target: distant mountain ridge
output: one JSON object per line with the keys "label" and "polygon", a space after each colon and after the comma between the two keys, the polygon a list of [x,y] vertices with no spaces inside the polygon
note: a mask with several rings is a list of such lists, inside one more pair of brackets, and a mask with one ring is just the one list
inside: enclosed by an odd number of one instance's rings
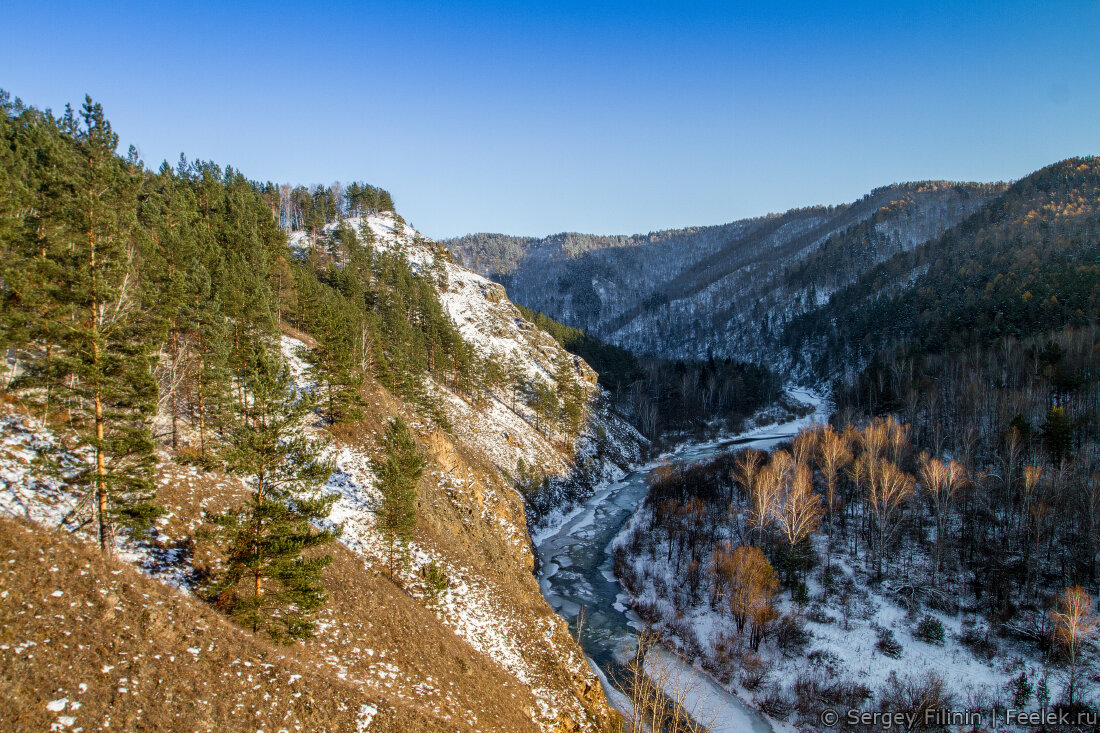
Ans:
{"label": "distant mountain ridge", "polygon": [[879,187],[854,203],[828,207],[811,207],[714,226],[696,227],[629,236],[597,236],[566,233],[540,239],[479,233],[446,241],[446,246],[471,268],[503,284],[516,302],[638,353],[677,358],[728,357],[788,366],[793,362],[780,338],[789,320],[823,305],[832,292],[852,282],[873,266],[943,234],[1004,191],[1006,185],[927,181]]}

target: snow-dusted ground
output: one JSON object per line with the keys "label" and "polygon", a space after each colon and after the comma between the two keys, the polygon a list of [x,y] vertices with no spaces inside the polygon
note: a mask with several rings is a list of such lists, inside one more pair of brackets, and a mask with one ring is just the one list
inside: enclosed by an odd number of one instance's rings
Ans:
{"label": "snow-dusted ground", "polygon": [[[407,225],[400,224],[391,212],[345,220],[363,238],[369,230],[377,249],[399,253],[407,259],[414,271],[435,280],[441,304],[463,338],[480,357],[500,363],[517,365],[529,380],[543,379],[555,387],[556,364],[564,358],[574,365],[574,376],[594,403],[599,393],[595,373],[585,362],[564,350],[551,336],[523,318],[500,285],[451,261],[445,251]],[[593,453],[597,425],[602,425],[618,457],[637,458],[637,446],[647,442],[635,429],[608,412],[593,410],[587,427],[571,446],[564,446],[537,430],[534,412],[520,399],[512,401],[511,395],[490,394],[484,404],[474,405],[439,384],[429,385],[442,400],[458,439],[474,446],[501,469],[512,474],[520,460],[551,476],[568,474],[574,461]],[[292,232],[289,238],[291,248],[303,253],[315,245],[306,232]],[[328,236],[338,225],[326,226],[322,236]]]}
{"label": "snow-dusted ground", "polygon": [[652,679],[660,680],[667,695],[672,699],[679,701],[694,719],[706,725],[710,733],[766,733],[786,726],[779,726],[749,708],[741,698],[732,695],[716,681],[678,656],[658,646],[647,655],[646,664],[647,673]]}
{"label": "snow-dusted ground", "polygon": [[[402,581],[412,594],[427,595],[417,571],[433,562],[445,572],[449,582],[433,606],[440,619],[469,644],[500,665],[517,680],[530,687],[536,699],[535,722],[547,729],[568,704],[557,691],[546,687],[525,656],[522,639],[530,637],[530,629],[521,629],[525,621],[516,617],[496,597],[498,591],[470,568],[448,561],[431,547],[412,543],[408,549],[409,564]],[[82,517],[82,496],[64,483],[63,476],[54,477],[44,473],[36,458],[45,454],[59,463],[64,474],[87,464],[87,456],[67,450],[57,436],[30,415],[0,414],[0,512],[29,519],[50,528]],[[362,449],[331,443],[317,425],[302,425],[306,435],[329,444],[324,453],[336,468],[321,491],[338,494],[329,521],[345,528],[339,541],[364,560],[366,566],[380,569],[386,565],[386,546],[375,525],[375,513],[381,501],[369,455]],[[163,548],[172,538],[159,534],[155,543],[136,543],[125,537],[118,538],[117,556],[185,593],[193,593],[195,577],[187,556]],[[482,518],[493,523],[502,536],[520,550],[528,542],[523,526],[507,521],[505,512],[496,511],[504,499],[491,487],[475,487],[474,475],[458,471],[432,471],[430,479],[478,510]],[[308,367],[300,355],[306,345],[285,335],[281,341],[282,351],[300,390],[312,389]],[[161,480],[183,485],[215,478],[195,466],[181,466],[162,456]],[[395,664],[381,659],[370,666],[379,679],[349,681],[397,688],[403,674]],[[346,661],[332,654],[327,660],[342,679],[348,680]],[[554,619],[546,618],[546,628],[539,631],[547,646],[554,645]],[[361,717],[364,727],[376,711],[366,706]],[[328,622],[320,620],[319,637],[324,637]],[[168,523],[175,515],[172,506],[161,522]],[[195,497],[201,508],[210,497]],[[194,532],[197,519],[183,529]],[[80,534],[91,541],[95,540],[86,530]],[[372,656],[373,650],[363,648],[360,653]],[[240,481],[218,476],[218,481]],[[440,689],[435,692],[448,696],[448,690]]]}
{"label": "snow-dusted ground", "polygon": [[[478,406],[429,379],[426,387],[437,394],[454,428],[454,438],[505,472],[514,472],[519,462],[558,477],[568,476],[575,462],[583,462],[598,477],[622,476],[620,466],[637,459],[644,440],[631,426],[598,405],[599,390],[594,372],[581,360],[570,355],[553,338],[524,319],[507,298],[502,287],[451,262],[446,252],[398,221],[391,213],[347,222],[361,233],[371,232],[376,247],[400,253],[418,274],[435,281],[442,305],[462,336],[482,358],[515,365],[531,380],[546,379],[553,387],[563,359],[574,365],[574,377],[593,403],[588,422],[582,433],[569,443],[536,430],[534,414],[522,401],[491,394]],[[441,620],[463,639],[532,690],[536,700],[535,722],[548,729],[561,714],[577,715],[577,700],[543,680],[536,663],[540,655],[554,651],[585,677],[583,658],[556,640],[556,618],[542,618],[545,628],[529,629],[531,618],[515,616],[502,590],[470,568],[447,559],[433,547],[414,544],[407,550],[410,562],[401,583],[414,595],[428,594],[418,572],[432,562],[444,571],[449,583],[432,606]],[[64,474],[87,466],[88,455],[67,450],[56,435],[28,415],[0,414],[0,512],[25,517],[46,526],[73,525],[89,513],[84,498],[65,483]],[[329,444],[324,452],[336,469],[320,491],[337,494],[329,521],[344,527],[340,541],[370,568],[382,567],[387,550],[374,521],[380,501],[368,448],[332,443],[313,417],[300,427],[307,435]],[[194,534],[199,518],[184,519],[183,507],[171,507],[159,522],[156,542],[138,543],[118,537],[118,556],[185,593],[193,592],[197,578],[182,540]],[[528,552],[528,536],[511,493],[456,467],[431,471],[427,478],[457,502],[469,507],[522,556]],[[157,482],[185,492],[200,510],[212,499],[203,492],[216,485],[230,499],[247,490],[239,480],[177,463],[162,454]],[[315,390],[312,373],[302,355],[305,343],[285,336],[279,344],[299,390]],[[388,660],[369,665],[387,689],[400,682],[401,670]],[[302,253],[319,244],[301,231],[289,237],[291,247]],[[60,475],[47,474],[36,459],[46,454],[60,465]],[[348,679],[347,661],[333,654],[327,659],[341,678]],[[377,710],[367,704],[360,712],[364,729]],[[158,434],[164,434],[171,424],[166,415],[158,415]],[[319,618],[320,642],[333,622]],[[188,425],[180,425],[182,442],[189,443]],[[531,647],[532,632],[543,641]],[[354,650],[369,657],[373,649]],[[412,421],[414,431],[426,428]]]}
{"label": "snow-dusted ground", "polygon": [[[779,613],[799,616],[812,636],[803,653],[784,654],[771,638],[761,648],[760,654],[772,668],[763,685],[749,693],[735,678],[727,688],[754,705],[771,693],[794,697],[793,682],[801,676],[825,675],[827,681],[848,680],[866,686],[876,697],[891,679],[919,681],[929,672],[941,677],[956,709],[984,709],[1011,707],[1012,697],[1007,691],[1008,683],[1024,671],[1032,685],[1045,678],[1053,701],[1058,699],[1062,684],[1054,671],[1046,669],[1032,648],[1010,648],[989,661],[978,657],[960,640],[965,624],[981,623],[981,619],[941,613],[926,607],[914,616],[892,595],[889,581],[877,587],[869,583],[862,556],[835,545],[832,563],[840,584],[848,577],[856,589],[846,600],[846,610],[842,610],[840,593],[835,589],[826,596],[817,571],[806,579],[811,605],[798,608],[787,592],[776,601]],[[618,599],[621,604],[640,603],[657,610],[660,618],[655,625],[690,648],[702,650],[699,661],[714,665],[715,643],[720,637],[737,638],[736,628],[726,612],[711,610],[705,580],[698,604],[685,609],[682,602],[679,609],[670,596],[683,590],[684,579],[666,561],[664,538],[660,536],[655,552],[630,559],[642,587],[633,598],[624,594]],[[942,646],[915,639],[916,622],[927,614],[943,623],[946,640]],[[899,658],[888,657],[875,648],[881,629],[890,629],[903,649]],[[613,546],[627,542],[632,532],[650,524],[648,509],[642,508],[627,522]],[[712,441],[701,447],[708,452],[718,452],[722,441]],[[824,558],[826,537],[815,536],[818,552]],[[794,423],[802,427],[821,413]],[[762,440],[751,447],[772,447]]]}

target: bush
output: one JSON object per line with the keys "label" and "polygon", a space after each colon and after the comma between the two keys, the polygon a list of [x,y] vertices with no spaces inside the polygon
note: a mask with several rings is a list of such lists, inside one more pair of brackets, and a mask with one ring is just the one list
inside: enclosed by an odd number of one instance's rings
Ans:
{"label": "bush", "polygon": [[847,678],[837,679],[834,671],[818,669],[799,673],[793,686],[799,721],[810,730],[818,729],[815,724],[820,722],[820,712],[827,708],[844,713],[850,710],[860,709],[872,696],[871,688]]}
{"label": "bush", "polygon": [[766,714],[777,720],[784,720],[791,712],[795,706],[795,701],[783,692],[777,685],[775,689],[771,690],[760,699],[758,703],[759,709]]}
{"label": "bush", "polygon": [[946,690],[946,685],[942,677],[932,672],[928,672],[920,676],[905,675],[900,677],[892,671],[885,684],[878,694],[878,706],[880,710],[913,714],[920,716],[925,711],[932,709],[950,709],[954,703],[954,696]]}
{"label": "bush", "polygon": [[914,635],[916,639],[931,644],[940,646],[944,645],[945,635],[944,625],[936,618],[930,615],[925,615],[918,623]]}
{"label": "bush", "polygon": [[876,643],[876,649],[885,656],[897,659],[902,655],[903,647],[896,639],[892,630],[883,628],[878,631],[878,639]]}
{"label": "bush", "polygon": [[443,569],[433,560],[421,568],[421,575],[424,582],[428,601],[430,606],[437,606],[448,587],[449,581],[448,577]]}
{"label": "bush", "polygon": [[790,656],[796,654],[801,654],[812,639],[812,634],[806,628],[802,619],[793,614],[787,614],[780,618],[775,630],[777,647],[786,655]]}
{"label": "bush", "polygon": [[704,654],[693,626],[690,622],[683,618],[676,618],[666,622],[661,633],[664,640],[678,646],[683,656],[692,661]]}
{"label": "bush", "polygon": [[772,669],[772,665],[767,661],[758,655],[749,653],[743,657],[740,676],[741,683],[748,690],[753,690],[759,687],[764,681]]}
{"label": "bush", "polygon": [[740,666],[740,660],[744,650],[744,642],[739,635],[719,633],[711,644],[712,654],[708,657],[714,661],[709,670],[724,683],[728,683],[732,677],[732,672]]}
{"label": "bush", "polygon": [[965,622],[959,639],[976,657],[986,660],[994,659],[998,651],[997,643],[991,636],[988,627],[983,624],[976,624],[972,622]]}
{"label": "bush", "polygon": [[636,569],[632,562],[627,548],[623,546],[617,546],[613,551],[613,573],[616,578],[630,595],[638,595],[642,588]]}
{"label": "bush", "polygon": [[826,649],[815,649],[808,654],[806,658],[811,667],[820,667],[835,673],[836,668],[840,665],[840,659],[836,654]]}
{"label": "bush", "polygon": [[845,678],[828,684],[820,689],[820,698],[831,707],[844,710],[861,708],[865,703],[873,697],[872,690],[864,684]]}
{"label": "bush", "polygon": [[631,605],[636,614],[645,622],[650,625],[654,625],[661,620],[661,614],[659,609],[656,604],[639,599],[633,601]]}
{"label": "bush", "polygon": [[827,612],[820,604],[814,603],[807,609],[805,616],[807,620],[820,624],[831,624],[836,622],[836,619]]}

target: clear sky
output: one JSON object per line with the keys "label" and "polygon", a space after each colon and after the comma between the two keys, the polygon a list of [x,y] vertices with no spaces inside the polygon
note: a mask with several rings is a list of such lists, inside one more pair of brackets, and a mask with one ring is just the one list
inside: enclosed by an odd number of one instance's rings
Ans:
{"label": "clear sky", "polygon": [[150,166],[186,155],[234,165],[253,179],[306,183],[363,180],[388,188],[406,219],[433,238],[480,231],[541,235],[563,230],[627,234],[694,224],[713,224],[798,206],[854,200],[875,186],[913,179],[1010,180],[1069,155],[1100,154],[1100,2],[864,2],[657,3],[550,0],[538,2],[233,3],[59,3],[6,2],[0,57],[0,86],[36,106],[59,109],[87,93],[102,102],[125,147],[134,143]]}

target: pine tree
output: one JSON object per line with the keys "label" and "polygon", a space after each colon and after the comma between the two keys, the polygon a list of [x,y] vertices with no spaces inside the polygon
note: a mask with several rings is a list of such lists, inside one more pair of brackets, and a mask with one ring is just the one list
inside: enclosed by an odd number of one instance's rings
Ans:
{"label": "pine tree", "polygon": [[194,202],[189,189],[183,181],[175,176],[170,166],[165,162],[157,174],[146,179],[139,215],[140,222],[151,233],[152,245],[146,254],[142,269],[150,297],[144,307],[155,320],[158,340],[163,343],[155,371],[160,393],[161,411],[167,411],[170,417],[172,449],[178,452],[181,397],[187,386],[192,368],[193,349],[188,336],[190,321],[188,310],[197,301],[189,286],[190,273],[199,265],[193,235]]}
{"label": "pine tree", "polygon": [[136,537],[146,533],[161,510],[154,505],[153,469],[156,463],[150,423],[156,409],[157,389],[152,374],[153,358],[148,319],[141,308],[139,268],[141,251],[136,216],[139,173],[115,155],[117,137],[103,116],[102,108],[87,97],[81,113],[82,125],[75,138],[79,164],[71,198],[65,212],[73,245],[56,255],[61,261],[49,294],[58,306],[51,314],[61,347],[57,359],[36,362],[31,374],[48,368],[68,392],[70,416],[81,444],[91,449],[92,465],[71,482],[88,489],[101,548],[108,551],[115,523],[126,525]]}
{"label": "pine tree", "polygon": [[317,340],[317,346],[308,353],[312,375],[317,383],[323,385],[322,391],[324,406],[330,420],[334,422],[356,421],[362,417],[362,398],[359,392],[364,376],[361,367],[361,317],[359,310],[341,298],[335,297],[326,300],[319,310],[315,324],[311,331]]}
{"label": "pine tree", "polygon": [[576,377],[576,369],[571,355],[562,352],[556,361],[555,368],[555,380],[557,387],[557,391],[562,400],[561,411],[563,430],[567,435],[575,436],[580,432],[584,418],[584,393]]}
{"label": "pine tree", "polygon": [[400,418],[394,418],[388,426],[383,441],[384,457],[373,465],[379,480],[379,488],[382,494],[382,502],[378,512],[378,526],[388,546],[388,565],[390,577],[393,577],[398,551],[403,549],[411,538],[416,526],[417,506],[416,486],[422,473],[424,460],[406,423]]}
{"label": "pine tree", "polygon": [[230,399],[229,340],[229,328],[208,270],[200,264],[189,273],[191,284],[189,288],[195,297],[193,308],[189,312],[195,358],[190,387],[195,409],[195,416],[199,433],[200,460],[206,461],[208,436],[212,429],[220,429],[224,424]]}
{"label": "pine tree", "polygon": [[0,91],[2,143],[0,147],[0,166],[5,197],[0,209],[0,347],[6,354],[9,347],[16,347],[16,356],[32,360],[40,356],[42,363],[23,376],[20,387],[36,390],[26,393],[29,402],[38,402],[44,418],[48,417],[64,375],[53,367],[69,306],[55,298],[54,285],[61,276],[62,263],[73,239],[68,210],[73,199],[73,183],[80,160],[75,143],[76,121],[69,107],[61,120],[32,108],[24,108],[18,100],[12,105],[5,93]]}
{"label": "pine tree", "polygon": [[210,518],[216,527],[212,535],[229,542],[225,569],[203,590],[215,606],[226,611],[255,632],[262,630],[280,641],[311,637],[314,625],[309,617],[324,603],[326,596],[320,582],[323,570],[333,558],[305,552],[334,540],[340,533],[340,527],[320,530],[313,525],[327,517],[337,495],[321,493],[318,489],[331,472],[331,467],[320,458],[318,441],[303,434],[302,423],[313,407],[308,395],[296,392],[288,367],[261,344],[255,348],[246,373],[248,399],[240,409],[240,419],[230,432],[227,464],[231,470],[251,477],[252,495],[246,504]]}
{"label": "pine tree", "polygon": [[529,397],[529,404],[535,413],[536,421],[536,429],[542,431],[545,427],[549,429],[549,434],[552,438],[553,431],[552,426],[557,417],[557,413],[559,409],[559,403],[549,382],[540,374],[534,379]]}
{"label": "pine tree", "polygon": [[513,352],[506,363],[505,372],[505,377],[509,392],[511,409],[516,412],[516,401],[519,394],[525,387],[527,380],[527,374],[521,359]]}

